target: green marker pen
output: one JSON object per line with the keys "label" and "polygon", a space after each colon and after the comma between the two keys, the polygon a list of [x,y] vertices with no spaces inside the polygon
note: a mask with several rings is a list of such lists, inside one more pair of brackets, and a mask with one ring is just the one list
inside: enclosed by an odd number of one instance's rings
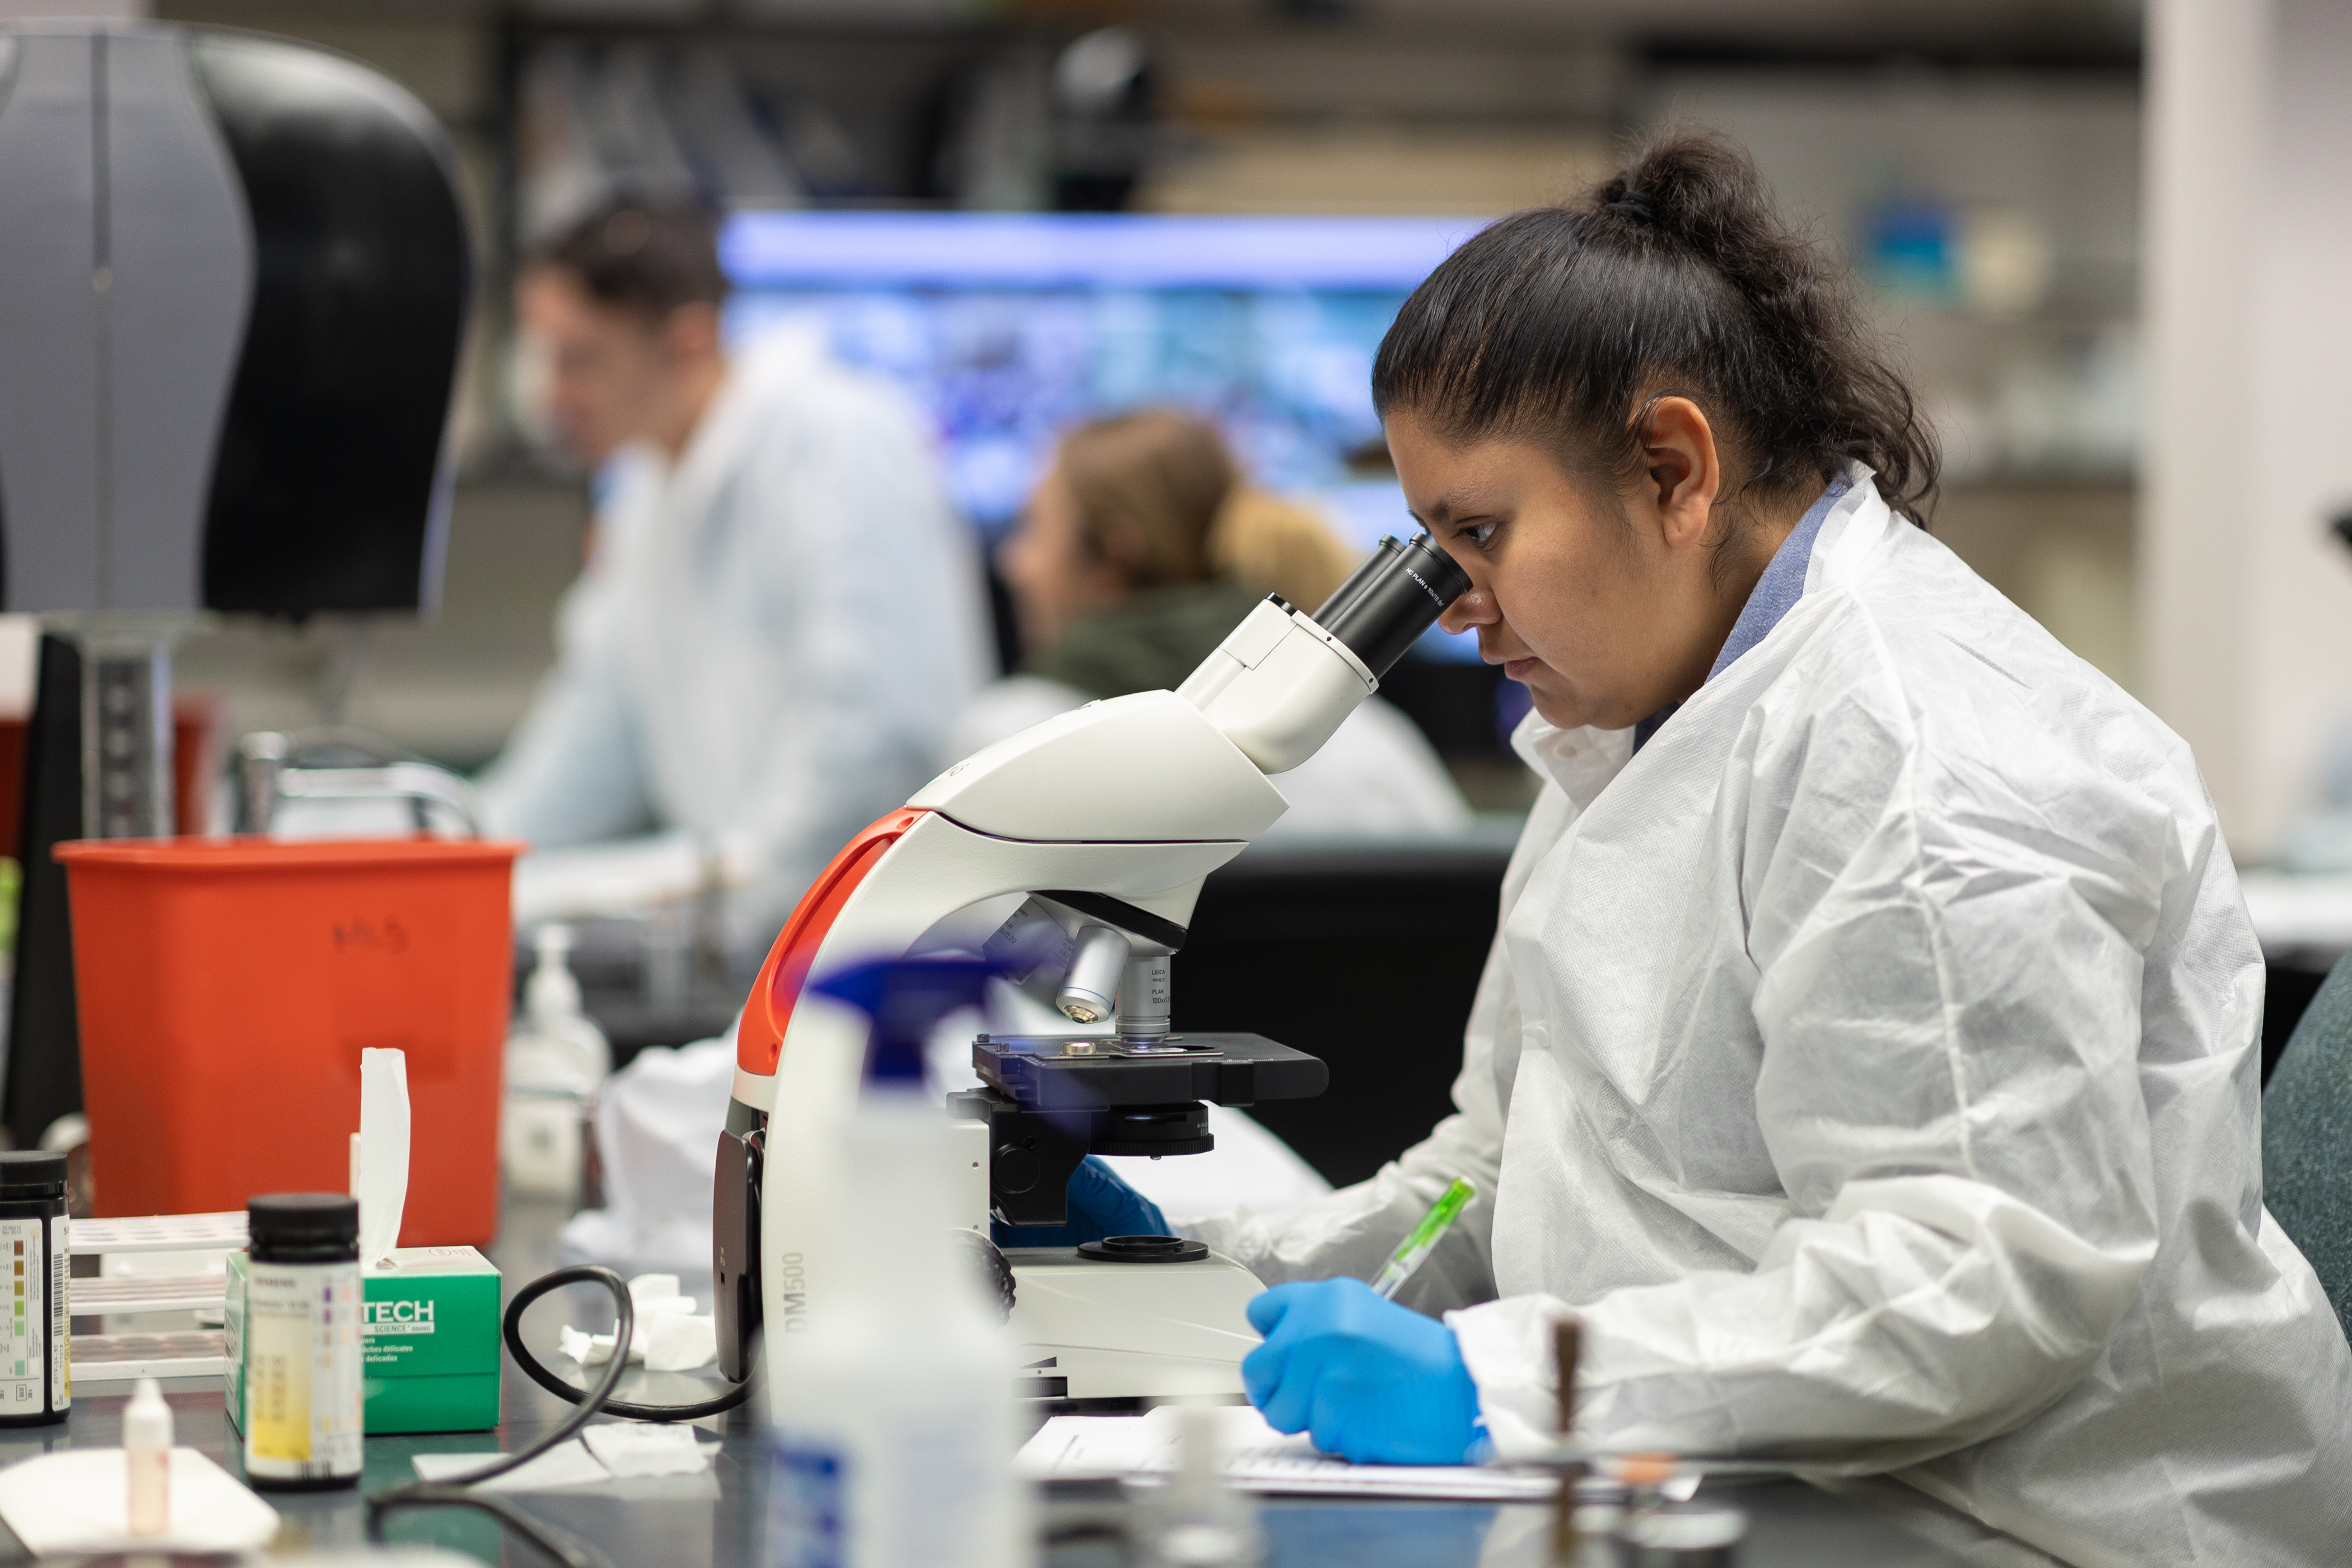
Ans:
{"label": "green marker pen", "polygon": [[1465,1179],[1457,1178],[1422,1220],[1405,1238],[1372,1282],[1372,1288],[1383,1300],[1392,1300],[1450,1228],[1467,1204],[1475,1196],[1475,1187]]}

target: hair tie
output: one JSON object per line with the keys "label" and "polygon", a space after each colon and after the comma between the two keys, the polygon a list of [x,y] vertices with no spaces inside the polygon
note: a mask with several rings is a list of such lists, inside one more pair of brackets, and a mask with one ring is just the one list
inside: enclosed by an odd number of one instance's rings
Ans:
{"label": "hair tie", "polygon": [[1629,217],[1643,223],[1654,222],[1656,215],[1654,198],[1648,193],[1638,190],[1629,190],[1604,205],[1603,211]]}

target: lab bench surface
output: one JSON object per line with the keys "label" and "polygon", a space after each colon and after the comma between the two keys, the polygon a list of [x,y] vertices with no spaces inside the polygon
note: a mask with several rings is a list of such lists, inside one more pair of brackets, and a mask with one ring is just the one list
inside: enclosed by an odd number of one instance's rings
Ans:
{"label": "lab bench surface", "polygon": [[[698,1424],[719,1438],[719,1452],[709,1475],[617,1482],[607,1487],[505,1495],[520,1509],[589,1542],[617,1567],[702,1568],[761,1563],[765,1488],[759,1439],[749,1419],[740,1413]],[[1543,1568],[1550,1516],[1544,1507],[1297,1498],[1264,1500],[1259,1517],[1270,1547],[1267,1568]],[[1752,1527],[1738,1557],[1743,1568],[1938,1568],[1962,1561],[1922,1543],[1841,1500],[1792,1482],[1733,1488],[1724,1497],[1749,1513]],[[554,1402],[533,1388],[525,1410],[513,1414],[496,1434],[370,1437],[359,1489],[266,1494],[285,1522],[272,1553],[357,1549],[364,1540],[363,1494],[414,1480],[411,1458],[418,1453],[478,1453],[521,1446],[554,1424]],[[387,1516],[387,1539],[399,1543],[429,1543],[489,1563],[537,1563],[532,1548],[504,1542],[493,1520],[443,1507]],[[0,1464],[58,1447],[118,1445],[125,1395],[80,1396],[66,1426],[11,1431],[0,1439]],[[200,1449],[239,1474],[238,1442],[210,1380],[176,1380],[165,1385],[182,1445]],[[1115,1510],[1115,1488],[1056,1488],[1045,1504],[1045,1523],[1067,1529]],[[1046,1568],[1114,1568],[1124,1560],[1116,1546],[1097,1536],[1054,1548],[1044,1559]],[[682,1377],[669,1388],[632,1390],[636,1398],[688,1397]],[[27,1561],[14,1539],[0,1531],[0,1562]]]}
{"label": "lab bench surface", "polygon": [[[698,1477],[646,1479],[592,1488],[501,1495],[519,1509],[586,1541],[617,1568],[727,1568],[764,1563],[765,1464],[758,1431],[747,1410],[695,1423],[719,1442],[712,1470]],[[1259,1517],[1270,1548],[1266,1568],[1544,1568],[1550,1511],[1547,1508],[1393,1500],[1278,1498],[1263,1500]],[[411,1459],[420,1453],[478,1454],[521,1448],[562,1421],[569,1407],[531,1383],[502,1354],[502,1424],[497,1432],[368,1438],[360,1487],[338,1491],[264,1494],[285,1521],[271,1554],[353,1550],[365,1542],[363,1495],[416,1480]],[[1849,1501],[1790,1481],[1736,1488],[1724,1495],[1751,1518],[1740,1568],[1940,1568],[1964,1561],[1917,1541]],[[544,1560],[485,1515],[445,1507],[388,1514],[385,1536],[394,1543],[435,1545],[488,1563],[538,1566]],[[1083,1527],[1117,1514],[1117,1487],[1054,1487],[1044,1500],[1041,1525],[1074,1538],[1042,1556],[1043,1568],[1120,1568],[1118,1548]],[[502,1271],[506,1297],[555,1266],[567,1206],[509,1197],[502,1204],[500,1235],[487,1251]],[[58,1447],[118,1447],[127,1391],[80,1392],[66,1426],[0,1430],[0,1466]],[[242,1477],[241,1440],[226,1417],[216,1378],[166,1380],[179,1445],[197,1448]],[[525,1342],[553,1367],[557,1326],[567,1321],[595,1330],[610,1329],[610,1304],[594,1287],[571,1286],[551,1296],[523,1320]],[[655,1405],[707,1400],[719,1391],[715,1371],[701,1375],[635,1372],[624,1378],[618,1397]],[[15,1538],[0,1526],[0,1564],[28,1560]]]}

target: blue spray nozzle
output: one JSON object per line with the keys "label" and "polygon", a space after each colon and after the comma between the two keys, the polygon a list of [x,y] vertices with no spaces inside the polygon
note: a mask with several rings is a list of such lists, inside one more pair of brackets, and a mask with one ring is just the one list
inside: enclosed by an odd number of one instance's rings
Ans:
{"label": "blue spray nozzle", "polygon": [[818,994],[861,1009],[872,1021],[863,1079],[869,1084],[921,1082],[924,1073],[924,1044],[940,1020],[960,1008],[979,1005],[984,998],[986,982],[997,972],[994,965],[976,958],[887,959],[854,965],[811,984]]}

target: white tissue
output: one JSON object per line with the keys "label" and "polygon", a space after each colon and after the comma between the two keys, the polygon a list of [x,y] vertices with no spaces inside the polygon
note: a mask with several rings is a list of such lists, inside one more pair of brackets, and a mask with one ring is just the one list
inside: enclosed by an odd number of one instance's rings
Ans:
{"label": "white tissue", "polygon": [[[476,1484],[483,1491],[525,1492],[607,1483],[613,1477],[575,1438],[560,1445],[515,1469]],[[412,1467],[422,1480],[435,1483],[456,1480],[505,1457],[497,1453],[422,1454],[412,1456]]]}
{"label": "white tissue", "polygon": [[[693,1315],[694,1299],[681,1295],[679,1277],[669,1274],[645,1274],[631,1279],[628,1287],[635,1317],[628,1354],[629,1364],[641,1364],[653,1371],[688,1371],[717,1363],[715,1318]],[[583,1367],[603,1365],[612,1358],[616,1336],[612,1333],[593,1335],[567,1325],[559,1329],[559,1349]]]}
{"label": "white tissue", "polygon": [[591,1335],[568,1325],[559,1327],[559,1351],[584,1368],[602,1365],[611,1359],[616,1336],[613,1334]]}
{"label": "white tissue", "polygon": [[615,1478],[693,1474],[709,1467],[716,1447],[699,1444],[692,1427],[679,1425],[627,1423],[590,1426],[581,1436],[590,1453]]}
{"label": "white tissue", "polygon": [[226,1552],[258,1549],[276,1536],[278,1514],[215,1462],[194,1448],[175,1447],[170,1451],[169,1527],[163,1535],[133,1538],[128,1533],[126,1457],[121,1448],[64,1450],[34,1457],[0,1470],[0,1518],[33,1555],[130,1552]]}
{"label": "white tissue", "polygon": [[648,1273],[635,1276],[629,1280],[627,1289],[633,1303],[641,1313],[656,1303],[685,1300],[687,1310],[691,1310],[691,1299],[681,1297],[680,1277],[675,1274]]}
{"label": "white tissue", "polygon": [[715,1320],[711,1317],[669,1312],[653,1319],[644,1364],[650,1371],[688,1371],[716,1363],[718,1357]]}
{"label": "white tissue", "polygon": [[360,1252],[362,1264],[373,1267],[387,1258],[398,1244],[408,1182],[411,1133],[410,1105],[406,1082],[404,1052],[396,1048],[363,1048],[361,1053],[361,1121],[354,1194],[360,1205]]}
{"label": "white tissue", "polygon": [[[481,1490],[522,1492],[606,1484],[621,1479],[698,1474],[709,1468],[719,1445],[699,1443],[690,1426],[620,1423],[592,1426],[582,1435],[509,1473],[478,1484]],[[488,1453],[466,1455],[413,1455],[412,1465],[422,1480],[449,1480],[492,1462],[502,1456]]]}
{"label": "white tissue", "polygon": [[268,1568],[479,1568],[479,1559],[429,1546],[373,1546],[362,1552],[356,1548],[341,1552],[330,1548],[289,1555],[273,1553],[266,1561]]}

